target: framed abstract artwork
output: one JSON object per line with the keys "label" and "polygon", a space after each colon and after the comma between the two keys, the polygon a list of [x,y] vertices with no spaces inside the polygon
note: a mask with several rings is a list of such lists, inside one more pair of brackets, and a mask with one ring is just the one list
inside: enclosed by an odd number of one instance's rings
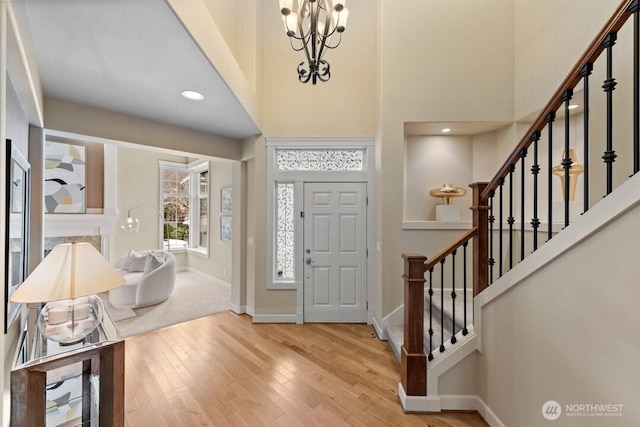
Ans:
{"label": "framed abstract artwork", "polygon": [[86,213],[86,146],[46,141],[44,153],[45,159],[44,183],[45,213]]}
{"label": "framed abstract artwork", "polygon": [[231,211],[231,205],[232,199],[231,187],[226,187],[221,189],[221,212],[227,212]]}
{"label": "framed abstract artwork", "polygon": [[231,241],[232,235],[232,216],[220,216],[220,239],[223,241]]}
{"label": "framed abstract artwork", "polygon": [[26,278],[28,270],[29,211],[30,179],[30,166],[25,158],[11,141],[7,139],[6,192],[6,231],[5,248],[5,316],[4,329],[5,335],[9,327],[17,316],[20,310],[21,304],[12,302],[9,299]]}

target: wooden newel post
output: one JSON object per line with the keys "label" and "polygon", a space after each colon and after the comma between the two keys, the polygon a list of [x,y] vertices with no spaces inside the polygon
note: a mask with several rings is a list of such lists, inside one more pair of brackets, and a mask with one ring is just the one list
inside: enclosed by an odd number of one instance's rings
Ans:
{"label": "wooden newel post", "polygon": [[426,368],[427,358],[424,352],[424,285],[425,281],[424,274],[424,264],[427,258],[419,254],[403,254],[404,264],[404,272],[403,276],[404,282],[404,338],[401,350],[401,383],[407,396],[426,396]]}
{"label": "wooden newel post", "polygon": [[489,233],[488,214],[489,208],[487,199],[481,199],[481,195],[489,183],[473,183],[469,185],[473,190],[473,197],[471,210],[473,211],[473,227],[477,227],[477,234],[473,241],[473,293],[475,297],[488,286],[489,260]]}

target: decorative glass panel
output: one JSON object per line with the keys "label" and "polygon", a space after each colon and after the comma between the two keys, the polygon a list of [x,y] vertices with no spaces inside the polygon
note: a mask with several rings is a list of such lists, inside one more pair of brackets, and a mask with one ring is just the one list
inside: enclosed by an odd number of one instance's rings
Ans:
{"label": "decorative glass panel", "polygon": [[276,223],[276,280],[291,280],[295,279],[294,272],[294,183],[278,183],[276,186],[276,210],[277,214]]}
{"label": "decorative glass panel", "polygon": [[364,150],[348,150],[276,150],[276,169],[279,171],[364,171]]}

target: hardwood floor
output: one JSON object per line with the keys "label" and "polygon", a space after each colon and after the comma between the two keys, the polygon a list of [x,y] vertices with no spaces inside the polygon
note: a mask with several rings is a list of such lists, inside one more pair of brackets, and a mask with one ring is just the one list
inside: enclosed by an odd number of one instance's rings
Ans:
{"label": "hardwood floor", "polygon": [[280,324],[252,324],[251,317],[226,312],[126,339],[125,424],[132,427],[153,426],[361,426],[386,426],[483,427],[487,425],[478,414],[460,412],[431,415],[404,414],[397,397],[399,367],[387,343],[374,338],[372,326],[363,325],[329,324],[284,325]]}

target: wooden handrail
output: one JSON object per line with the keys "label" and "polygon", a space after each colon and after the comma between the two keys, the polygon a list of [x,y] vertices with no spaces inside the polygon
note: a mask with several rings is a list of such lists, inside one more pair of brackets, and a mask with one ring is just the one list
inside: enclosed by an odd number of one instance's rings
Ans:
{"label": "wooden handrail", "polygon": [[581,72],[589,63],[593,63],[597,59],[604,49],[603,42],[609,33],[616,32],[622,27],[632,14],[631,9],[639,0],[624,0],[613,15],[594,39],[548,102],[544,108],[539,114],[534,122],[524,135],[484,191],[481,196],[483,200],[488,200],[490,191],[496,189],[499,184],[500,179],[508,175],[510,166],[514,165],[518,162],[521,151],[529,147],[532,142],[532,137],[535,132],[543,130],[546,125],[546,118],[548,114],[554,112],[559,108],[563,101],[562,96],[567,90],[572,89],[578,84],[582,77]]}
{"label": "wooden handrail", "polygon": [[477,235],[478,229],[477,227],[473,227],[462,235],[447,248],[441,252],[433,258],[429,260],[424,263],[424,270],[425,272],[435,266],[443,259],[450,255],[453,251],[457,249]]}

